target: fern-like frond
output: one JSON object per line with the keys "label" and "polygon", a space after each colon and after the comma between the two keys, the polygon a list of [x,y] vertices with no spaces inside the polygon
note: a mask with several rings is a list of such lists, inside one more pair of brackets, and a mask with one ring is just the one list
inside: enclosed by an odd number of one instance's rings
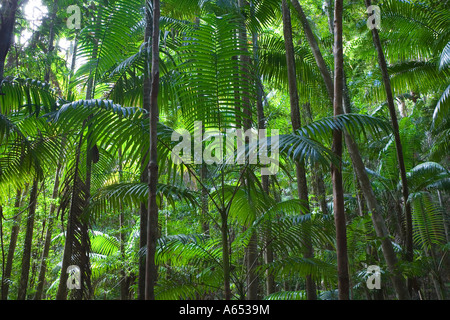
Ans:
{"label": "fern-like frond", "polygon": [[442,208],[432,200],[431,195],[426,192],[418,192],[410,195],[411,206],[413,213],[413,236],[414,242],[422,248],[428,250],[434,245],[441,245],[445,243],[445,230],[442,212]]}

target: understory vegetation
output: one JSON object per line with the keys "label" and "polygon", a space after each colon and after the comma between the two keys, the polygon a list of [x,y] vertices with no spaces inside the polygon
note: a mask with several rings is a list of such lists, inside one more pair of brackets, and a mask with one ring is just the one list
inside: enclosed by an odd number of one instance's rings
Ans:
{"label": "understory vegetation", "polygon": [[[450,86],[450,3],[446,0],[333,1],[329,0],[154,0],[36,1],[2,0],[0,7],[0,181],[1,300],[123,299],[310,300],[449,299]],[[267,133],[268,139],[247,139],[243,152],[226,153],[225,134],[237,129]],[[249,160],[252,151],[265,149],[276,170],[272,175],[261,174],[268,162]],[[181,143],[180,132],[192,136],[192,155],[184,150],[180,159],[173,155]],[[369,288],[369,266],[380,267],[380,288]],[[366,9],[372,4],[380,7],[380,28],[370,28],[367,22],[376,16]],[[74,275],[67,272],[69,266],[79,266],[79,289],[69,287]],[[198,151],[219,160],[228,154],[226,161],[198,161]],[[42,15],[30,17],[31,6]]]}

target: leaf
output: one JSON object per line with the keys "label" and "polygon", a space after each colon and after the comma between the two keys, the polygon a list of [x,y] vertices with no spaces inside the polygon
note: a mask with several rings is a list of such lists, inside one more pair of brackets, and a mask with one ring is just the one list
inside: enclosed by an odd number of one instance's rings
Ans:
{"label": "leaf", "polygon": [[445,229],[443,222],[442,208],[433,202],[429,193],[425,192],[411,193],[409,200],[411,204],[413,215],[412,219],[413,223],[413,241],[423,249],[428,250],[434,245],[442,245],[446,243],[445,233]]}

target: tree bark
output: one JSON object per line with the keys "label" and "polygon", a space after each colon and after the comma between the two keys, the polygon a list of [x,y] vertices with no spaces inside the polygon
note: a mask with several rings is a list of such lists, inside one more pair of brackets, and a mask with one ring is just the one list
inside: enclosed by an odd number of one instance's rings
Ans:
{"label": "tree bark", "polygon": [[[255,232],[251,236],[248,246],[245,249],[247,272],[247,276],[246,280],[247,284],[247,293],[246,298],[249,300],[256,300],[258,297],[258,278],[256,272],[258,252],[257,251],[257,236]],[[238,0],[238,6],[241,11],[241,27],[239,33],[239,38],[241,45],[241,50],[243,53],[239,58],[242,64],[241,71],[239,76],[247,82],[251,81],[250,77],[248,76],[249,72],[248,68],[251,62],[251,58],[248,54],[248,37],[245,22],[244,10],[249,6],[249,2],[246,0]],[[244,132],[252,128],[252,107],[248,93],[245,89],[241,88],[240,93],[240,99],[242,102],[242,111],[244,115],[242,121]]]}
{"label": "tree bark", "polygon": [[[151,76],[151,48],[153,29],[153,21],[151,13],[146,6],[146,25],[145,34],[146,50],[144,70],[143,97],[143,109],[147,111],[144,117],[149,118],[151,106],[151,100],[150,98],[152,81]],[[140,205],[140,234],[139,247],[141,251],[147,246],[147,235],[148,213],[147,203],[142,202]],[[146,256],[140,254],[139,259],[138,293],[138,300],[145,300],[145,285],[146,263]],[[149,179],[148,160],[149,150],[143,150],[143,155],[141,159],[141,175],[140,182],[148,184]]]}
{"label": "tree bark", "polygon": [[306,37],[316,61],[318,67],[323,79],[327,89],[331,102],[333,99],[334,91],[333,82],[332,78],[325,62],[317,42],[315,38],[306,16],[298,0],[291,0],[292,5],[296,11],[303,28]]}
{"label": "tree bark", "polygon": [[[11,231],[10,242],[8,251],[6,264],[4,273],[2,276],[2,300],[7,300],[9,289],[10,280],[14,255],[20,228],[21,214],[19,214],[14,217],[14,224]],[[16,209],[15,214],[18,212],[21,206],[22,192],[19,188],[17,191],[15,203],[14,208]]]}
{"label": "tree bark", "polygon": [[2,2],[2,6],[0,10],[0,66],[0,86],[3,79],[4,73],[5,60],[11,45],[14,28],[15,21],[18,8],[18,0],[6,0]]}
{"label": "tree bark", "polygon": [[[253,59],[256,72],[256,77],[257,97],[256,105],[258,120],[258,129],[262,130],[266,129],[266,119],[264,111],[263,101],[264,97],[264,90],[260,75],[258,71],[259,63],[259,52],[258,35],[255,31],[252,36],[253,40],[253,53],[254,55]],[[271,243],[272,234],[271,236],[270,224],[264,236],[264,263],[269,264],[273,262],[273,249]],[[273,274],[268,270],[266,273],[266,294],[268,295],[275,292],[275,279]],[[261,178],[261,183],[263,192],[268,196],[270,192],[269,185],[269,176],[263,175]]]}
{"label": "tree bark", "polygon": [[220,210],[221,219],[221,223],[222,245],[222,258],[223,262],[224,280],[224,299],[228,301],[232,298],[230,283],[231,273],[230,256],[229,247],[228,230],[228,226],[227,222],[228,218],[228,213],[225,208]]}
{"label": "tree bark", "polygon": [[155,300],[154,288],[157,280],[157,268],[155,260],[156,250],[156,246],[158,235],[158,208],[156,200],[157,194],[158,173],[157,142],[158,106],[158,99],[160,75],[159,62],[159,34],[160,30],[159,26],[160,16],[160,0],[153,0],[153,26],[152,49],[152,83],[150,97],[151,101],[150,118],[150,159],[148,168],[149,172],[149,195],[147,233],[147,249],[146,272],[145,300]]}
{"label": "tree bark", "polygon": [[48,83],[50,79],[51,67],[51,57],[55,47],[53,45],[55,37],[55,30],[53,22],[55,20],[58,8],[58,1],[56,0],[53,3],[51,17],[50,15],[49,22],[50,23],[49,30],[50,28],[49,35],[49,41],[48,45],[47,52],[45,52],[47,61],[46,62],[46,68],[44,78],[44,82]]}
{"label": "tree bark", "polygon": [[[38,283],[34,300],[41,300],[42,298],[47,268],[47,260],[50,248],[51,243],[54,220],[54,214],[57,206],[53,203],[51,203],[47,220],[47,229],[45,237],[44,246],[40,265],[40,269],[38,279]],[[60,177],[62,164],[61,161],[58,165],[55,176],[54,189],[53,187],[52,198],[55,201],[58,197],[59,193]]]}
{"label": "tree bark", "polygon": [[[282,4],[283,22],[284,37],[285,41],[286,55],[288,74],[289,91],[290,99],[291,119],[293,131],[295,131],[301,128],[301,119],[299,105],[299,101],[296,74],[295,60],[292,33],[291,19],[289,6],[286,0],[283,0]],[[299,198],[304,206],[306,211],[301,214],[307,214],[310,212],[309,203],[308,191],[305,167],[303,163],[296,162],[296,173]],[[316,287],[311,275],[306,275],[306,289],[307,299],[312,300],[317,300]],[[305,244],[305,249],[304,258],[313,258],[313,249],[311,243],[310,235],[306,234],[303,240]]]}
{"label": "tree bark", "polygon": [[[342,173],[342,164],[338,165],[332,164],[331,173],[333,184],[333,194],[334,214],[336,229],[336,241],[338,274],[338,287],[340,300],[349,300],[349,284],[348,261],[345,212],[344,201],[344,195]],[[334,23],[334,61],[335,65],[334,78],[334,98],[333,103],[334,117],[343,114],[343,91],[344,87],[343,58],[343,25],[342,21],[343,7],[343,0],[335,0]],[[342,130],[333,130],[333,141],[332,150],[338,159],[342,159],[343,149]]]}
{"label": "tree bark", "polygon": [[[124,230],[125,222],[125,215],[122,206],[120,206],[119,223],[120,250],[121,260],[122,264],[120,273],[121,277],[120,288],[120,300],[128,300],[129,296],[129,277],[125,268],[126,256],[125,248],[126,242],[126,234]],[[119,148],[118,155],[118,159],[119,165],[118,163],[119,177],[119,183],[123,182],[123,177],[122,154],[122,150],[123,149]]]}
{"label": "tree bark", "polygon": [[[406,224],[406,261],[413,262],[413,247],[412,224],[412,220],[411,207],[408,201],[409,193],[406,170],[403,153],[403,149],[400,135],[398,122],[391,84],[386,61],[383,49],[381,43],[378,31],[376,28],[372,28],[372,34],[373,42],[377,52],[379,66],[381,70],[383,83],[384,83],[386,93],[388,109],[389,109],[395,142],[397,158],[400,173],[402,188],[402,192],[404,204],[404,213]],[[408,279],[408,289],[411,294],[411,287],[414,280],[412,279]],[[371,0],[364,0],[367,7],[371,6]]]}
{"label": "tree bark", "polygon": [[35,217],[36,206],[38,193],[38,181],[35,177],[33,184],[30,194],[28,215],[27,218],[26,231],[24,244],[24,248],[22,260],[21,276],[20,279],[18,292],[18,296],[17,300],[25,300],[26,298],[28,282],[31,257],[32,246],[33,232]]}

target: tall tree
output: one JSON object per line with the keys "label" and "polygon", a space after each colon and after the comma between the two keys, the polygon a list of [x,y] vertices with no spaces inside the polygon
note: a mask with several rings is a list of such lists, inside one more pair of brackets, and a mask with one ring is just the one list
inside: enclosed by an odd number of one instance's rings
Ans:
{"label": "tall tree", "polygon": [[38,191],[38,180],[39,179],[35,178],[30,192],[28,213],[26,226],[26,230],[23,253],[22,262],[21,275],[19,284],[18,295],[18,300],[25,300],[26,298],[28,285],[30,265],[31,261],[32,246],[33,232],[35,219],[35,215],[37,203]]}
{"label": "tall tree", "polygon": [[16,15],[19,5],[19,0],[6,0],[2,1],[2,5],[0,9],[0,85],[2,81],[4,74],[4,69],[6,57],[11,46],[14,28],[15,23]]}
{"label": "tall tree", "polygon": [[[393,129],[397,158],[401,181],[404,209],[404,213],[406,225],[406,260],[412,262],[413,260],[413,241],[412,218],[411,208],[409,200],[409,193],[406,168],[404,159],[402,142],[401,141],[399,126],[396,111],[391,84],[389,73],[385,56],[380,39],[378,29],[376,28],[372,28],[372,34],[373,42],[377,52],[378,58],[378,63],[381,71],[383,84],[384,84],[389,112]],[[371,0],[364,0],[367,8],[371,7]],[[408,284],[408,289],[411,290],[412,282],[411,284],[412,279],[409,279]]]}
{"label": "tall tree", "polygon": [[[257,251],[257,236],[256,232],[253,232],[250,238],[249,243],[245,250],[246,252],[247,276],[247,300],[256,300],[258,295],[258,278],[256,272],[258,254]],[[241,27],[239,32],[240,42],[242,47],[240,48],[243,53],[239,58],[243,63],[244,66],[241,71],[240,77],[244,77],[246,78],[244,82],[249,81],[248,77],[249,73],[247,69],[251,62],[251,58],[248,51],[248,39],[247,30],[245,22],[245,14],[249,6],[249,2],[246,0],[238,0],[238,6],[240,10],[241,18]],[[240,95],[241,93],[242,111],[244,115],[243,122],[243,130],[246,131],[252,128],[252,106],[250,103],[249,93],[245,89],[241,88]],[[245,182],[250,183],[250,180]]]}
{"label": "tall tree", "polygon": [[[344,136],[347,148],[352,161],[353,167],[359,182],[370,211],[375,231],[377,235],[382,240],[382,249],[391,277],[390,277],[399,299],[409,299],[409,295],[401,275],[398,269],[398,262],[385,221],[382,215],[382,208],[376,197],[357,144],[350,134],[344,130]],[[332,101],[334,94],[333,80],[324,60],[321,52],[305,14],[298,0],[291,0],[304,29],[306,37],[312,49],[318,66],[327,89],[328,95]],[[344,90],[344,109],[345,113],[351,113],[350,98],[348,95],[348,90]]]}
{"label": "tall tree", "polygon": [[[148,120],[151,107],[151,98],[150,100],[152,82],[151,75],[151,61],[153,26],[151,3],[150,1],[146,1],[145,14],[146,27],[144,36],[145,48],[145,55],[143,89],[143,108],[147,113],[143,116]],[[147,242],[148,200],[145,202],[140,202],[140,226],[139,247],[141,251],[146,247]],[[141,254],[139,258],[138,295],[139,300],[145,300],[145,287],[146,265],[146,260],[145,256]],[[143,183],[148,184],[149,173],[148,172],[148,160],[149,150],[142,150],[141,165],[141,171],[140,182]]]}
{"label": "tall tree", "polygon": [[[349,280],[348,261],[345,211],[344,202],[344,195],[342,175],[342,164],[338,166],[332,163],[331,171],[333,186],[333,203],[336,231],[337,265],[338,263],[338,287],[340,300],[349,300]],[[334,62],[335,66],[334,73],[334,97],[333,104],[334,116],[340,116],[343,112],[343,99],[344,81],[343,58],[343,0],[336,0],[334,14]],[[341,130],[333,130],[333,142],[332,149],[337,158],[342,160],[343,150],[343,139]]]}
{"label": "tall tree", "polygon": [[[46,221],[47,227],[44,243],[44,247],[42,251],[42,255],[40,264],[38,282],[36,291],[34,300],[41,300],[42,298],[44,287],[47,268],[47,261],[50,249],[55,216],[54,216],[57,208],[56,203],[52,202],[49,209],[49,213]],[[60,178],[62,166],[62,162],[60,160],[56,170],[54,186],[52,194],[52,198],[55,202],[59,195]]]}
{"label": "tall tree", "polygon": [[155,300],[154,288],[157,280],[157,268],[155,259],[156,251],[156,246],[158,235],[158,208],[156,199],[157,195],[158,172],[157,153],[157,127],[159,114],[158,105],[158,98],[160,77],[159,58],[159,37],[160,29],[159,25],[160,17],[160,0],[153,0],[153,25],[152,48],[152,81],[150,97],[150,139],[149,162],[148,168],[149,176],[148,184],[149,188],[148,219],[147,226],[147,247],[145,300]]}
{"label": "tall tree", "polygon": [[[283,0],[282,5],[283,25],[286,53],[286,59],[288,74],[288,79],[290,102],[291,119],[293,132],[301,129],[301,118],[299,104],[299,100],[297,84],[294,49],[292,37],[292,29],[289,5],[287,1]],[[302,213],[304,214],[309,213],[309,199],[305,165],[305,163],[296,162],[296,173],[299,198],[307,211]],[[313,300],[317,299],[315,283],[310,275],[306,275],[306,290],[308,300]],[[306,234],[304,240],[305,246],[304,258],[309,258],[313,257],[313,250],[311,240]]]}
{"label": "tall tree", "polygon": [[1,298],[3,300],[7,300],[9,289],[10,283],[10,279],[12,271],[14,254],[16,247],[20,229],[20,224],[22,213],[16,212],[20,210],[22,199],[22,190],[18,189],[17,192],[14,206],[15,210],[14,223],[12,229],[11,228],[10,242],[8,250],[6,265],[4,271],[2,275]]}
{"label": "tall tree", "polygon": [[[259,67],[259,36],[257,32],[252,32],[253,48],[253,60],[255,68],[255,83],[257,95],[256,100],[256,107],[258,122],[258,130],[266,130],[266,119],[263,102],[264,98],[264,89],[258,69]],[[271,236],[270,228],[269,227],[264,236],[265,241],[264,246],[264,262],[268,264],[273,262],[273,249],[270,242]],[[275,282],[274,275],[270,271],[266,271],[266,295],[275,292]],[[261,185],[262,189],[267,196],[270,192],[269,183],[269,176],[263,175],[261,178]],[[252,1],[252,15],[255,4],[255,1]]]}

